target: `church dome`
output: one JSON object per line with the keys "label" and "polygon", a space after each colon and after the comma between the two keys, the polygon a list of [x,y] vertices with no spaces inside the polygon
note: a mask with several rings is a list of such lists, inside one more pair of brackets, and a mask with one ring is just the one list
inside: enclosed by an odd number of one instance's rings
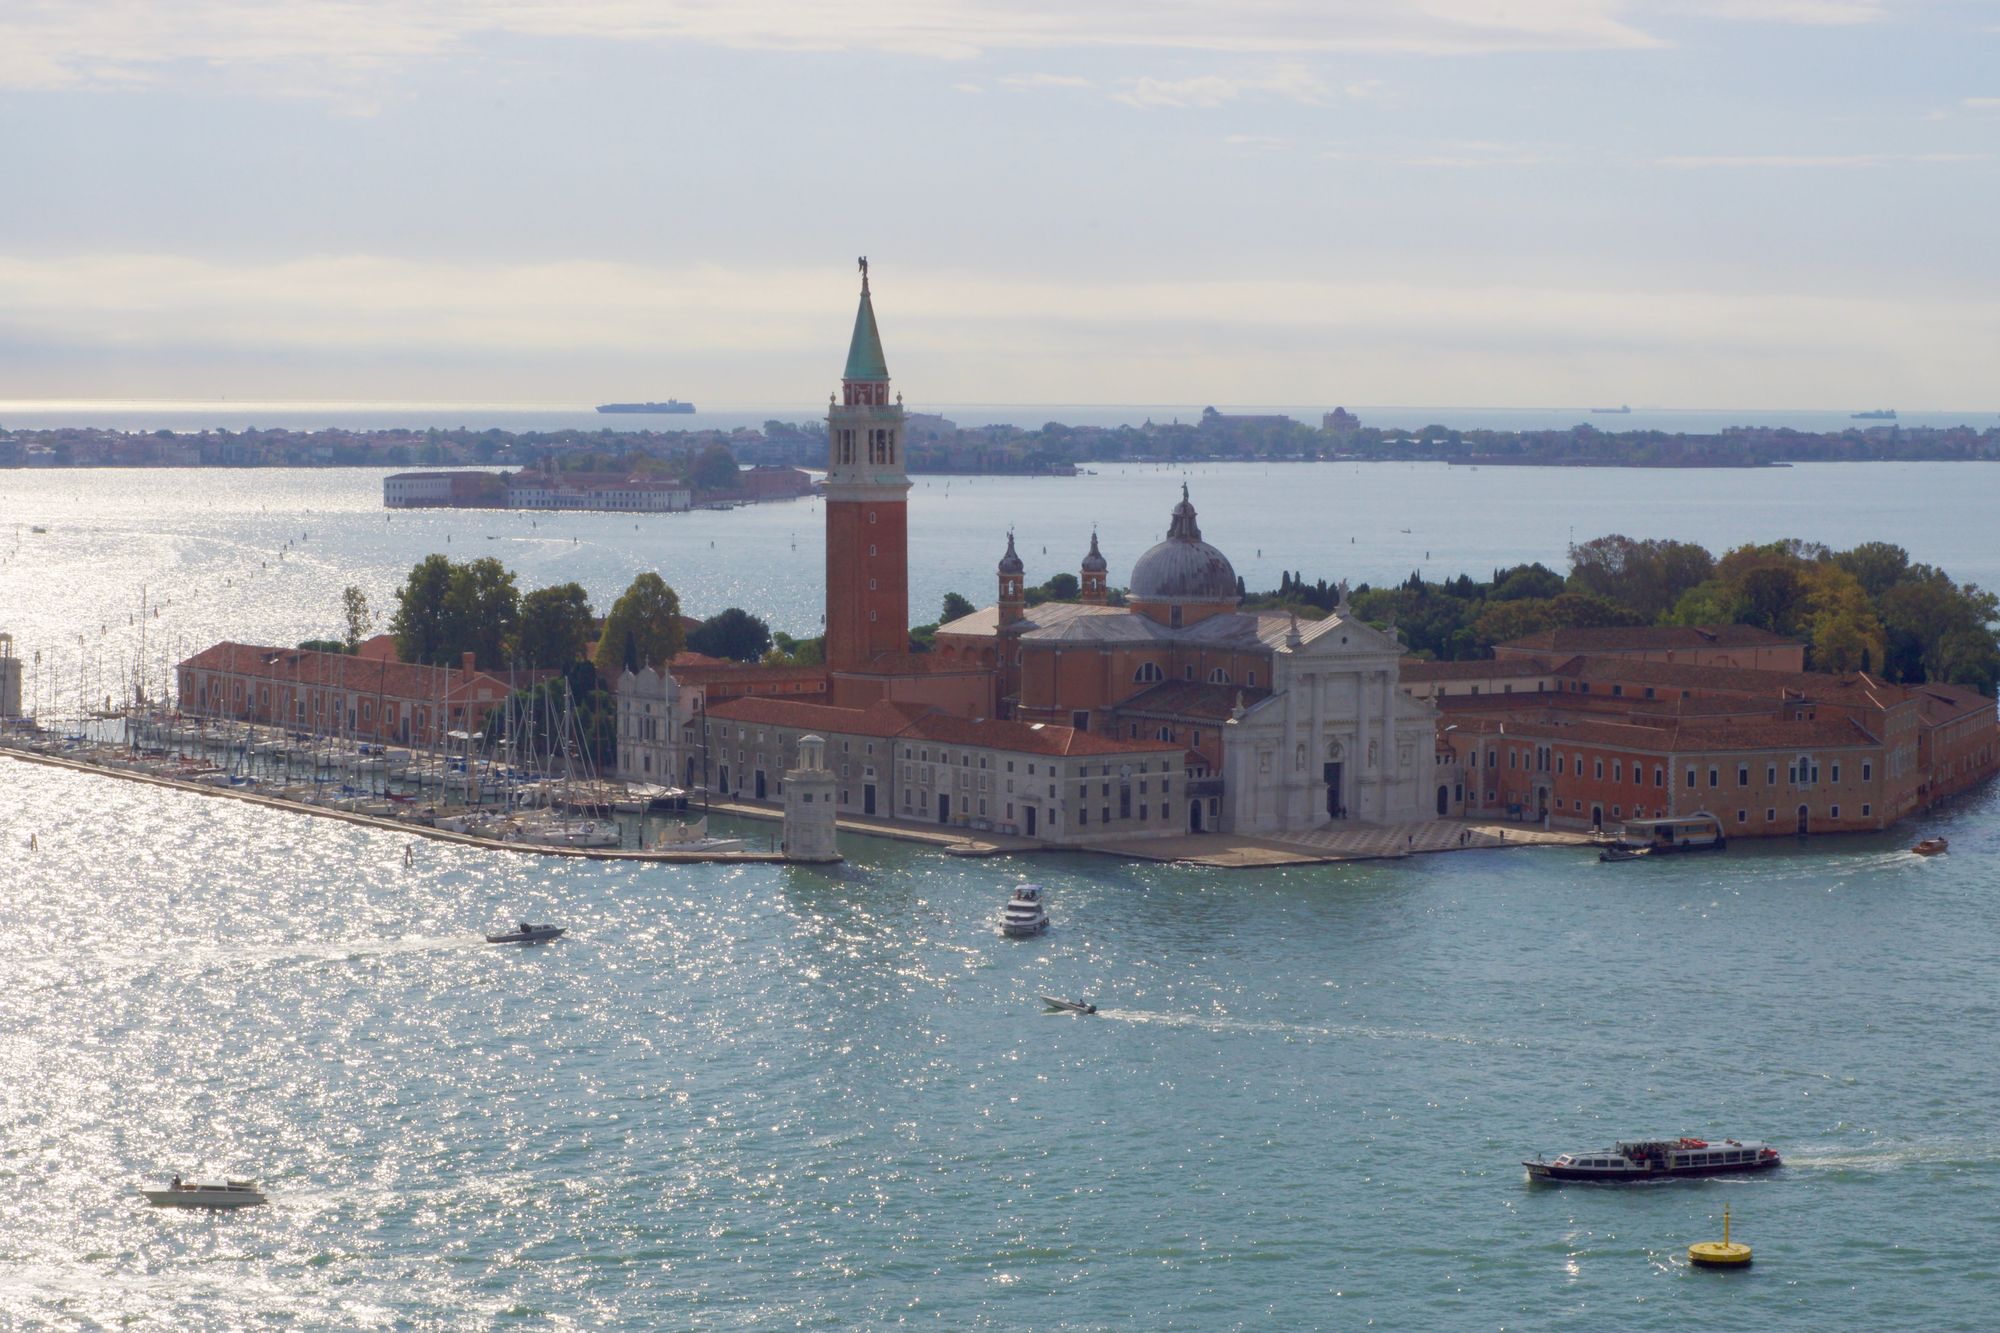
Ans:
{"label": "church dome", "polygon": [[1239,602],[1236,573],[1226,555],[1201,539],[1195,512],[1183,485],[1183,499],[1174,509],[1167,538],[1142,554],[1132,569],[1130,595],[1134,601],[1165,602]]}
{"label": "church dome", "polygon": [[1108,563],[1102,555],[1099,549],[1097,533],[1093,531],[1089,551],[1083,559],[1080,567],[1083,572],[1103,573],[1108,571]]}

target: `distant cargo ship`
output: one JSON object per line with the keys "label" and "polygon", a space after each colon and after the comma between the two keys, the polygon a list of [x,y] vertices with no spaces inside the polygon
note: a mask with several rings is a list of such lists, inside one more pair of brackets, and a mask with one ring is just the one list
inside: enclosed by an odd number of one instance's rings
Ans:
{"label": "distant cargo ship", "polygon": [[669,399],[664,402],[614,403],[597,405],[595,410],[600,413],[655,414],[692,414],[697,410],[692,403]]}
{"label": "distant cargo ship", "polygon": [[1632,411],[1629,405],[1622,405],[1615,408],[1594,408],[1590,409],[1591,414],[1630,415]]}
{"label": "distant cargo ship", "polygon": [[1850,419],[1861,420],[1897,420],[1897,412],[1893,409],[1879,409],[1852,413]]}

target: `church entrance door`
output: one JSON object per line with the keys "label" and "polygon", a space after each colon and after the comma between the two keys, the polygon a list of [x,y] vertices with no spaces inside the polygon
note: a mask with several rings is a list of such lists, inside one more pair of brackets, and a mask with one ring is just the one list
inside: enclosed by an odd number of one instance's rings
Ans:
{"label": "church entrance door", "polygon": [[1036,835],[1037,827],[1037,809],[1032,806],[1024,807],[1025,815],[1025,830],[1027,836],[1032,837]]}
{"label": "church entrance door", "polygon": [[1189,810],[1189,826],[1190,832],[1199,833],[1203,831],[1202,802],[1198,799],[1190,801]]}
{"label": "church entrance door", "polygon": [[1345,813],[1342,801],[1342,775],[1343,765],[1339,762],[1329,762],[1323,765],[1323,778],[1326,785],[1326,813],[1332,818],[1343,818]]}

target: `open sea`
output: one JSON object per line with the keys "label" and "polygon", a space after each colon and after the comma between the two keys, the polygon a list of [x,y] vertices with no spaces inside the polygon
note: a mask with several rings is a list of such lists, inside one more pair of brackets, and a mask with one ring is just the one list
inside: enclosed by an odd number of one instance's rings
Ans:
{"label": "open sea", "polygon": [[[2000,799],[1988,789],[1888,835],[1735,844],[1726,855],[1602,866],[1580,849],[1503,850],[1259,873],[1142,866],[1080,855],[961,861],[910,845],[844,836],[840,868],[622,866],[478,852],[364,828],[0,759],[0,903],[16,933],[0,996],[0,1328],[601,1329],[1990,1328],[2000,1300],[2000,999]],[[821,509],[812,501],[668,517],[381,511],[380,470],[0,472],[0,627],[31,666],[29,701],[69,712],[217,638],[284,643],[335,630],[342,585],[359,583],[380,608],[422,554],[501,557],[528,587],[575,578],[604,606],[639,569],[659,569],[696,615],[738,603],[794,633],[818,632]],[[1189,482],[1203,529],[1256,588],[1288,569],[1367,582],[1541,560],[1560,567],[1567,542],[1614,531],[1727,544],[1780,537],[1896,541],[1963,580],[2000,585],[2000,469],[1976,464],[1817,465],[1726,473],[1261,464],[1170,469],[1111,465],[1078,479],[921,478],[912,495],[912,610],[921,620],[949,588],[986,601],[1010,524],[1033,579],[1076,567],[1094,523],[1119,581]],[[1529,1186],[1519,1160],[1635,1135],[1768,1138],[1789,1162],[1769,1177],[1626,1188]],[[257,1177],[274,1204],[236,1216],[149,1209],[134,1193],[174,1172]],[[1027,942],[994,930],[1005,887],[1025,875],[1049,885],[1056,929]],[[1747,1273],[1690,1270],[1685,1246],[1720,1235],[1723,1206],[1758,1259]],[[523,917],[567,924],[570,937],[531,952],[485,947],[482,930]],[[1035,992],[1094,997],[1098,1017],[1044,1016]],[[1951,854],[1926,862],[1905,849],[1930,832],[1950,838]]]}

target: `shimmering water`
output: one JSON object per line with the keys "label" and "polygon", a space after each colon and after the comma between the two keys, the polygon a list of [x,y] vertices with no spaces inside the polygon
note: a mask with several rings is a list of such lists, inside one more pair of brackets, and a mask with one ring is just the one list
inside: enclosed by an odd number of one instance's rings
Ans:
{"label": "shimmering water", "polygon": [[[0,1007],[0,1327],[701,1328],[1888,1327],[1987,1328],[1999,1289],[2000,1076],[1992,1057],[2000,967],[1992,907],[2000,802],[1988,791],[1925,821],[1953,850],[1929,862],[1902,850],[1916,833],[1732,848],[1726,856],[1605,867],[1572,850],[1480,852],[1273,873],[1207,872],[1062,856],[973,863],[859,838],[838,870],[601,865],[479,853],[370,830],[0,759],[0,901],[15,929]],[[73,653],[129,642],[112,624],[141,581],[172,599],[158,632],[280,638],[328,624],[341,582],[385,583],[444,530],[478,554],[500,530],[536,580],[580,576],[598,594],[650,559],[699,596],[797,608],[818,558],[805,506],[672,519],[628,542],[621,520],[563,516],[545,536],[470,514],[380,521],[373,473],[0,476],[0,627],[46,643],[86,614],[108,627]],[[1886,535],[1964,575],[1992,579],[1988,530],[1967,525],[1988,471],[1858,469],[1676,478],[1672,503],[1577,473],[1539,501],[1493,477],[1483,513],[1440,472],[1300,473],[1246,517],[1261,469],[1198,476],[1227,548],[1303,565],[1425,513],[1462,564],[1557,556],[1566,523],[1719,539],[1808,530],[1842,542]],[[1529,1187],[1518,1159],[1638,1133],[1768,1137],[1791,1162],[1773,1177],[1622,1189]],[[912,562],[940,592],[990,562],[987,546],[948,535],[1016,519],[1066,533],[1108,494],[1106,478],[953,484],[950,516],[919,521]],[[218,1218],[146,1208],[133,1191],[174,1171],[257,1176],[274,1206]],[[1055,932],[1013,942],[993,930],[1004,884],[1026,873],[1052,886]],[[1759,1258],[1748,1274],[1692,1272],[1684,1246],[1717,1236],[1725,1202]],[[568,924],[572,937],[532,952],[485,947],[482,929],[525,916]],[[1123,551],[1159,520],[1127,496],[1103,515]],[[1043,1016],[1040,992],[1097,997],[1097,1019]],[[786,523],[802,533],[797,569],[767,547]],[[1799,505],[1753,489],[1788,475]],[[1176,477],[1128,477],[1141,500]],[[1393,572],[1403,551],[1358,555]],[[276,562],[293,527],[313,537]]]}

